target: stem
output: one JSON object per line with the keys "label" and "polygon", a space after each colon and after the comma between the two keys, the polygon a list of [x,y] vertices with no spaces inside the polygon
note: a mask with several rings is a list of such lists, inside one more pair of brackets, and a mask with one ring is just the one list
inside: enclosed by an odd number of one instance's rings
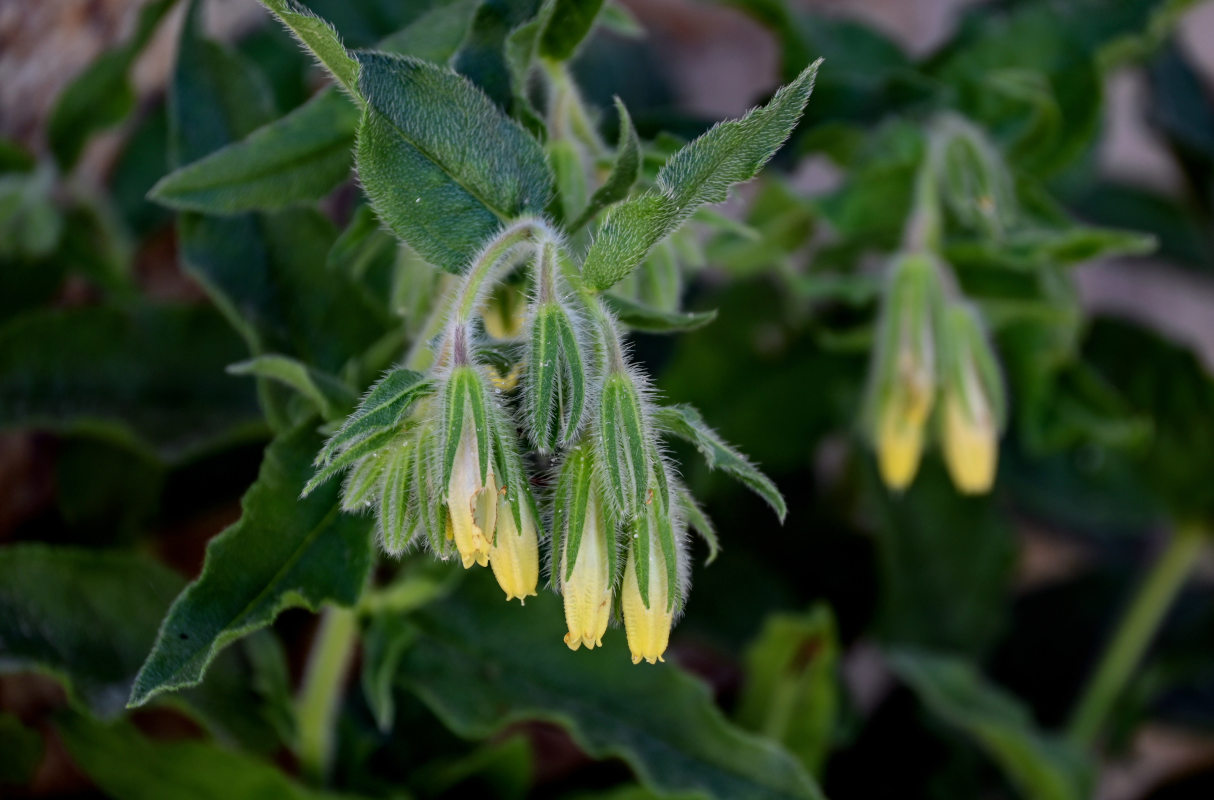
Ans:
{"label": "stem", "polygon": [[324,611],[311,649],[296,706],[298,731],[297,753],[303,773],[319,783],[327,777],[332,761],[335,740],[334,725],[357,640],[358,628],[356,612],[352,609],[329,606]]}
{"label": "stem", "polygon": [[548,233],[547,227],[538,219],[526,218],[516,221],[504,229],[483,249],[467,273],[458,293],[454,309],[455,315],[453,320],[456,325],[465,325],[481,304],[499,265],[505,262],[514,250],[521,245],[529,244]]}
{"label": "stem", "polygon": [[1179,525],[1170,541],[1148,572],[1107,647],[1072,717],[1068,730],[1068,738],[1077,745],[1089,747],[1094,744],[1115,702],[1120,696],[1178,593],[1191,571],[1201,550],[1204,539],[1202,527],[1194,524]]}
{"label": "stem", "polygon": [[549,79],[551,95],[549,110],[549,126],[553,139],[569,139],[579,141],[587,148],[592,156],[597,158],[606,154],[607,150],[600,138],[576,86],[564,64],[544,60],[544,67]]}

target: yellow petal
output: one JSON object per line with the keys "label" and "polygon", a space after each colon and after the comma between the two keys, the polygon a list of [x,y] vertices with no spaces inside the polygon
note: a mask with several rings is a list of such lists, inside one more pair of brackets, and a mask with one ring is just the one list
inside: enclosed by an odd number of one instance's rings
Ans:
{"label": "yellow petal", "polygon": [[977,418],[967,412],[960,398],[951,393],[944,404],[943,446],[946,463],[955,486],[963,493],[978,494],[989,491],[994,481],[997,462],[997,444],[995,428],[988,415],[979,413]]}
{"label": "yellow petal", "polygon": [[668,610],[669,584],[665,567],[656,542],[651,542],[649,550],[648,581],[649,607],[645,607],[636,573],[634,554],[630,553],[624,576],[621,601],[628,643],[634,665],[643,659],[651,664],[661,661],[668,644],[673,614]]}
{"label": "yellow petal", "polygon": [[895,403],[891,403],[889,408],[881,417],[877,439],[878,460],[881,477],[889,488],[900,491],[910,485],[916,475],[922,453],[924,422],[900,412]]}
{"label": "yellow petal", "polygon": [[517,528],[509,499],[503,495],[499,501],[496,532],[490,553],[490,566],[508,601],[516,597],[525,602],[526,596],[535,596],[538,580],[538,541],[536,528],[529,508],[521,497],[516,502],[523,502],[520,515],[523,524],[521,531]]}
{"label": "yellow petal", "polygon": [[608,532],[603,530],[595,494],[591,491],[581,540],[571,574],[568,571],[568,549],[562,554],[561,583],[568,634],[564,638],[565,643],[574,651],[582,644],[589,649],[600,645],[609,621],[612,596],[608,557]]}
{"label": "yellow petal", "polygon": [[467,569],[475,563],[485,567],[488,563],[490,545],[486,537],[492,535],[491,528],[487,534],[485,528],[495,522],[496,512],[495,491],[491,498],[495,501],[487,504],[481,501],[486,487],[481,485],[476,439],[470,425],[466,425],[461,437],[448,486],[448,507],[453,537],[463,565]]}

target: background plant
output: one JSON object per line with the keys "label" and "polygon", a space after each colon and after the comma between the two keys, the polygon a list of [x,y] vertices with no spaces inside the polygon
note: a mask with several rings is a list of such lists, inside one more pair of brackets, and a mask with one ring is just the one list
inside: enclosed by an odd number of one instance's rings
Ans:
{"label": "background plant", "polygon": [[[88,777],[111,796],[397,794],[815,796],[1091,796],[1100,754],[1117,754],[1147,719],[1208,727],[1210,588],[1188,581],[1209,525],[1210,378],[1193,354],[1136,324],[1087,316],[1069,271],[1087,260],[1156,250],[1199,271],[1209,264],[1209,105],[1168,34],[1186,3],[1009,2],[975,10],[935,54],[915,61],[874,30],[760,1],[735,3],[780,40],[784,89],[742,120],[710,129],[657,103],[634,19],[612,3],[498,1],[401,4],[266,1],[278,20],[231,47],[208,39],[189,3],[165,102],[136,109],[128,74],[173,3],[148,3],[130,40],[99,58],[58,99],[42,159],[9,144],[0,153],[0,425],[52,433],[56,500],[0,550],[0,670],[50,674],[68,693],[55,718],[4,713],[3,782],[24,783],[53,735]],[[632,667],[662,650],[608,630],[602,652],[569,654],[559,601],[539,585],[548,573],[445,536],[456,455],[467,446],[480,532],[512,520],[523,550],[569,546],[561,513],[591,497],[648,551],[602,546],[614,594],[666,593],[666,614],[687,603],[668,665]],[[1156,123],[1180,155],[1191,196],[1184,202],[1105,182],[1093,165],[1105,74],[1129,63],[1146,67]],[[1026,520],[1086,549],[1091,567],[1041,590],[1014,594],[1015,531]],[[132,265],[172,227],[179,263],[206,299],[167,302]],[[188,585],[170,565],[197,570],[174,544],[184,524],[242,494],[240,518],[209,542],[202,572]],[[89,187],[75,169],[91,136],[122,121],[127,143],[104,187]],[[877,644],[888,686],[874,703],[841,679],[842,663]],[[808,158],[831,161],[842,177],[835,190],[806,196],[788,177]],[[507,606],[491,578],[414,552],[424,539],[435,553],[489,560],[507,596],[527,596],[526,608]],[[186,741],[165,741],[149,708],[174,709],[204,729]],[[750,179],[790,133],[803,106],[807,117],[740,203],[713,209],[731,184]],[[681,593],[684,562],[702,560],[691,596]],[[705,536],[671,559],[684,523]],[[550,766],[572,756],[578,767],[554,777]],[[770,479],[725,441],[742,442]]]}

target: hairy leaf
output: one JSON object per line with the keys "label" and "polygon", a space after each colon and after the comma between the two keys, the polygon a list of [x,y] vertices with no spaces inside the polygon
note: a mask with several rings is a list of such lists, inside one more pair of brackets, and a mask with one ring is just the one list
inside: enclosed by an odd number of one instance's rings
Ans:
{"label": "hairy leaf", "polygon": [[688,441],[696,446],[710,468],[723,470],[743,483],[766,501],[783,521],[787,511],[785,500],[774,483],[738,451],[723,441],[717,433],[705,423],[698,411],[690,406],[681,404],[658,408],[655,420],[659,428]]}
{"label": "hairy leaf", "polygon": [[730,186],[753,177],[782,145],[798,122],[812,91],[819,62],[813,62],[791,83],[781,88],[767,105],[751,112],[742,119],[721,123],[675,153],[659,171],[654,189],[609,211],[587,255],[583,271],[586,282],[592,288],[602,290],[610,287],[636,268],[654,245],[670,234],[702,205],[725,201]]}
{"label": "hairy leaf", "polygon": [[134,682],[129,705],[141,706],[160,693],[198,684],[216,654],[233,641],[269,624],[285,608],[301,606],[316,611],[324,602],[351,605],[360,598],[374,560],[368,519],[341,513],[337,503],[338,486],[324,486],[303,500],[299,494],[312,471],[311,462],[322,441],[308,423],[277,438],[267,449],[259,477],[242,499],[243,517],[210,542],[202,574],[180,594],[166,616],[151,652]]}
{"label": "hairy leaf", "polygon": [[358,98],[358,64],[345,49],[337,32],[330,23],[323,19],[297,0],[259,0],[265,7],[275,14],[351,96]]}
{"label": "hairy leaf", "polygon": [[548,19],[539,40],[539,51],[544,57],[559,61],[569,60],[589,33],[603,5],[603,0],[555,0]]}
{"label": "hairy leaf", "polygon": [[354,393],[336,377],[330,374],[310,367],[293,358],[275,354],[268,354],[230,365],[226,370],[233,375],[255,375],[275,380],[292,388],[308,399],[325,420],[340,419],[355,401]]}
{"label": "hairy leaf", "polygon": [[669,665],[642,670],[631,665],[621,631],[610,632],[591,659],[570,652],[561,640],[564,630],[558,599],[547,593],[530,601],[525,614],[511,613],[493,582],[478,575],[470,576],[450,598],[425,608],[409,618],[417,637],[401,658],[398,677],[460,735],[484,739],[513,722],[538,719],[563,725],[582,749],[595,758],[619,757],[628,763],[647,786],[660,793],[731,798],[813,798],[822,796],[812,780],[788,753],[768,741],[743,732],[725,720],[703,684]]}
{"label": "hairy leaf", "polygon": [[591,219],[601,210],[625,198],[639,176],[641,164],[640,142],[627,109],[619,98],[614,98],[619,120],[619,137],[615,157],[609,175],[602,185],[594,192],[586,206],[577,219],[568,226],[570,231],[575,231]]}
{"label": "hairy leaf", "polygon": [[360,86],[368,101],[359,134],[357,158],[360,179],[380,219],[427,260],[451,272],[461,272],[480,246],[496,232],[502,223],[526,213],[541,213],[548,201],[553,181],[540,145],[516,123],[503,115],[476,87],[452,71],[416,59],[376,53],[358,53],[362,71]]}
{"label": "hairy leaf", "polygon": [[683,332],[697,329],[713,321],[718,313],[714,310],[699,312],[688,312],[666,311],[648,306],[621,296],[612,294],[603,294],[603,301],[621,323],[632,329],[649,333],[664,333]]}

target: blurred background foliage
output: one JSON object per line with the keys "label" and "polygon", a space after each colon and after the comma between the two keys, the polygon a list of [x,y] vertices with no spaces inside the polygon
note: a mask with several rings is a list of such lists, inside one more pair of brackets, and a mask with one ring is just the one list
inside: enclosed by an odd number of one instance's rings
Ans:
{"label": "blurred background foliage", "polygon": [[[476,575],[461,580],[450,565],[376,563],[368,519],[332,514],[338,488],[296,501],[321,438],[315,406],[348,404],[420,334],[437,275],[377,226],[350,174],[355,118],[290,36],[256,7],[249,26],[216,24],[223,45],[172,0],[151,0],[132,14],[128,30],[58,92],[44,121],[0,144],[0,677],[0,786],[20,797],[100,792],[116,797],[751,797],[905,797],[1207,797],[1214,786],[1214,582],[1203,544],[1214,516],[1214,394],[1208,359],[1179,337],[1172,308],[1144,288],[1109,314],[1090,301],[1100,273],[1184,280],[1209,327],[1214,244],[1214,94],[1175,32],[1203,8],[1176,0],[1002,0],[954,11],[937,42],[913,51],[879,25],[778,0],[737,0],[709,6],[609,2],[570,66],[606,142],[617,141],[616,94],[645,142],[645,174],[717,118],[688,102],[684,87],[712,80],[678,63],[708,13],[764,43],[774,71],[745,103],[756,103],[818,56],[826,57],[805,120],[769,169],[721,209],[699,215],[617,292],[632,305],[635,348],[669,401],[693,403],[779,483],[790,509],[782,528],[755,497],[685,456],[684,475],[716,525],[722,555],[695,572],[696,590],[664,668],[632,668],[619,640],[591,655],[564,651],[551,594],[510,612]],[[955,113],[989,136],[1011,178],[1006,220],[991,228],[950,210],[941,247],[963,291],[984,313],[1003,364],[1011,411],[994,492],[977,498],[956,494],[935,451],[904,495],[885,490],[858,426],[885,258],[899,247],[931,119]],[[540,10],[533,0],[307,0],[354,47],[384,46],[454,65],[524,123],[537,113],[508,61],[510,34]],[[1160,553],[1180,559],[1141,664],[1133,663],[1096,732],[1079,736],[1068,723],[1145,572]],[[362,646],[340,693],[328,770],[311,769],[305,671],[315,611],[330,603],[356,607]],[[1171,179],[1132,181],[1103,163],[1113,86],[1127,74],[1142,88],[1138,109]],[[281,136],[245,158],[262,171],[205,169],[149,191],[167,174],[250,137]],[[136,85],[136,64],[163,39],[173,44],[151,89]],[[160,620],[201,566],[205,543],[232,524],[208,551],[208,570]]]}

